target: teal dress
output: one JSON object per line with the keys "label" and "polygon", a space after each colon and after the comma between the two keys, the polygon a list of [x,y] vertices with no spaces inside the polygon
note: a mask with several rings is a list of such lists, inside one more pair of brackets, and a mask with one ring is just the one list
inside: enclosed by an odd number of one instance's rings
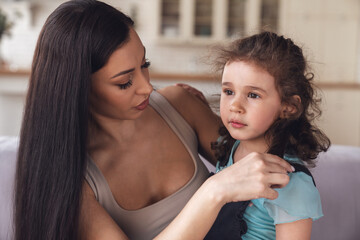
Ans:
{"label": "teal dress", "polygon": [[[272,200],[262,198],[251,200],[253,205],[246,208],[243,218],[247,224],[247,232],[242,237],[243,240],[256,239],[276,239],[275,225],[277,224],[293,222],[298,220],[311,218],[316,220],[323,216],[320,197],[318,190],[314,185],[311,177],[303,172],[297,172],[293,173],[289,173],[290,181],[288,185],[283,188],[274,189],[279,193],[278,199]],[[238,146],[241,141],[235,141],[229,160],[226,166],[220,167],[219,162],[216,167],[216,173],[227,167],[233,164],[233,155]],[[284,159],[290,162],[303,164],[299,158],[296,158],[285,155]]]}

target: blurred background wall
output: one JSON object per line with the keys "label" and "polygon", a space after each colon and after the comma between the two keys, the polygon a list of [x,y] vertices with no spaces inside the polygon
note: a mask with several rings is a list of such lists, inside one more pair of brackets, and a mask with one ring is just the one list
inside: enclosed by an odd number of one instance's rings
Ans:
{"label": "blurred background wall", "polygon": [[[220,80],[212,74],[212,69],[206,60],[211,51],[211,46],[255,33],[262,29],[272,30],[291,38],[302,47],[315,75],[316,81],[323,99],[323,114],[318,123],[334,144],[353,145],[360,147],[360,0],[196,0],[104,0],[108,3],[130,15],[136,23],[135,27],[147,49],[147,56],[152,64],[150,70],[153,84],[158,87],[184,82],[199,88],[215,106],[218,100],[214,95],[220,92]],[[19,135],[24,101],[33,53],[39,32],[48,15],[63,1],[57,0],[31,0],[25,1],[1,0],[0,9],[14,25],[10,30],[11,36],[5,35],[0,36],[0,55],[1,59],[0,76],[0,135]]]}

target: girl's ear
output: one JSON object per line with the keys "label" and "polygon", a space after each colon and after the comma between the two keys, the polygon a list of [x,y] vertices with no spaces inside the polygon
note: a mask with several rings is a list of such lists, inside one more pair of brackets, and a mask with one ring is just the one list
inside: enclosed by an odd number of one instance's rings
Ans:
{"label": "girl's ear", "polygon": [[293,118],[300,114],[299,113],[301,108],[301,98],[297,95],[293,95],[290,101],[286,103],[283,103],[280,115],[280,118],[284,119],[289,118]]}

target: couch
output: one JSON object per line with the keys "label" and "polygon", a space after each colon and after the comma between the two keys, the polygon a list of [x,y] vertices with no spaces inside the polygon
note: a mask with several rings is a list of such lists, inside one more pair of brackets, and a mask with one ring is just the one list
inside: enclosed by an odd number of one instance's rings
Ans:
{"label": "couch", "polygon": [[[317,240],[353,240],[360,239],[360,147],[334,145],[325,153],[321,153],[317,159],[318,163],[317,167],[311,170],[313,174],[321,196],[324,215],[324,217],[314,222],[312,233],[312,239]],[[14,178],[16,162],[16,156],[18,141],[17,137],[0,137],[0,239],[5,240],[12,239],[12,206],[13,198]]]}

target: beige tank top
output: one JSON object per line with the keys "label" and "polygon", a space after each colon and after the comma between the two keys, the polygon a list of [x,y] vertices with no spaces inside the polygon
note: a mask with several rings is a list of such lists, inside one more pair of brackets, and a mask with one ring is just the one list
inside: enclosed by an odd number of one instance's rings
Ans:
{"label": "beige tank top", "polygon": [[207,178],[209,173],[206,167],[199,157],[198,152],[198,143],[196,134],[184,119],[171,105],[163,96],[154,90],[150,97],[150,104],[162,117],[182,142],[188,151],[193,160],[195,167],[195,171],[193,177],[181,188],[176,192],[165,198],[153,204],[138,210],[126,210],[120,207],[114,198],[105,178],[99,169],[95,164],[91,158],[89,161],[86,176],[87,181],[91,187],[98,201],[115,221],[131,240],[139,240],[152,239],[162,231],[176,216],[183,208],[188,201],[196,191]]}

